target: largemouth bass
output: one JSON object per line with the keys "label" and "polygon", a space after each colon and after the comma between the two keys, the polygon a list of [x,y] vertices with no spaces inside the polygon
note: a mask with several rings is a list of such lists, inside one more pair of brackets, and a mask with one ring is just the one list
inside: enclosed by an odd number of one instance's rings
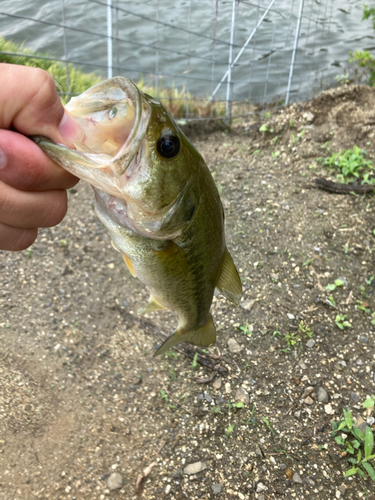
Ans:
{"label": "largemouth bass", "polygon": [[210,311],[215,287],[228,299],[238,305],[242,292],[241,280],[226,246],[224,232],[224,211],[215,183],[203,159],[179,128],[161,103],[140,91],[132,81],[123,77],[116,77],[94,86],[68,103],[65,108],[83,128],[84,136],[81,142],[75,142],[75,151],[41,136],[34,139],[48,156],[68,171],[91,184],[95,193],[97,215],[109,231],[114,248],[120,252],[131,274],[142,282],[150,292],[149,302],[139,313],[144,313],[166,308],[176,312],[179,319],[177,328],[154,355],[161,354],[179,342],[188,342],[200,346],[208,346],[216,342],[216,331]]}

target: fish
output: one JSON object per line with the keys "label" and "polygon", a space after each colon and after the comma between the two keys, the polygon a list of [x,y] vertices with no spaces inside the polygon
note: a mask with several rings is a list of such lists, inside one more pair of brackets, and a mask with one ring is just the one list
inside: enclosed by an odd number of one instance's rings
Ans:
{"label": "fish", "polygon": [[83,131],[81,140],[74,143],[75,150],[54,142],[47,137],[37,136],[33,138],[39,146],[52,160],[71,173],[90,184],[94,190],[96,214],[109,232],[113,246],[121,255],[130,273],[146,286],[150,294],[149,302],[137,312],[141,314],[168,308],[178,314],[178,326],[153,355],[160,355],[181,342],[187,342],[204,348],[216,343],[216,330],[210,310],[215,288],[235,305],[239,305],[242,293],[241,279],[226,245],[224,227],[224,212],[219,193],[209,169],[201,155],[189,141],[162,104],[155,98],[139,90],[135,83],[124,77],[119,76],[98,83],[80,95],[71,99],[65,107],[70,116],[80,124]]}

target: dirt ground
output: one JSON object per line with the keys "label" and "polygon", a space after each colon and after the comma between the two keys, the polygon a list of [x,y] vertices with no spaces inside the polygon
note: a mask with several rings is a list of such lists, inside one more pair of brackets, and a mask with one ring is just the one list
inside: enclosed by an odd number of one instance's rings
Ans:
{"label": "dirt ground", "polygon": [[[350,465],[331,435],[331,422],[341,420],[344,408],[350,407],[355,417],[372,418],[361,406],[367,395],[375,394],[375,330],[371,315],[374,311],[375,207],[372,196],[337,195],[316,189],[313,178],[323,172],[315,159],[356,145],[365,149],[374,160],[375,88],[346,86],[326,91],[308,103],[299,103],[270,115],[267,122],[268,132],[259,132],[259,123],[236,125],[231,133],[219,130],[209,135],[192,130],[192,141],[205,158],[217,182],[225,208],[228,247],[238,267],[244,287],[243,301],[237,309],[220,296],[214,298],[213,314],[218,330],[217,344],[209,350],[223,371],[212,379],[212,371],[175,352],[160,358],[151,357],[158,342],[152,331],[172,332],[176,319],[171,312],[157,312],[140,319],[135,312],[149,296],[140,282],[130,276],[118,253],[111,248],[109,237],[94,213],[92,190],[82,182],[70,194],[70,213],[58,227],[41,231],[36,243],[27,252],[1,252],[0,373],[0,496],[1,500],[64,499],[235,499],[374,499],[374,482],[357,476],[343,478]],[[335,323],[336,315],[346,315],[351,327],[340,330]],[[327,292],[326,286],[341,278],[345,284]],[[142,485],[136,489],[137,480],[147,467]],[[199,462],[196,468],[184,468]]]}

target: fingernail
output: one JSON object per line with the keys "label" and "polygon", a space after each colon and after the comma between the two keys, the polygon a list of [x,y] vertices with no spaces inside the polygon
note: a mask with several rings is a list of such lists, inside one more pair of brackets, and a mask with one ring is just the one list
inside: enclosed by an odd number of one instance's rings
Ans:
{"label": "fingernail", "polygon": [[84,138],[84,133],[83,129],[80,124],[76,121],[65,111],[64,115],[60,123],[59,128],[60,133],[63,138],[70,142],[79,141]]}
{"label": "fingernail", "polygon": [[0,146],[0,169],[5,167],[7,163],[7,158],[6,154]]}

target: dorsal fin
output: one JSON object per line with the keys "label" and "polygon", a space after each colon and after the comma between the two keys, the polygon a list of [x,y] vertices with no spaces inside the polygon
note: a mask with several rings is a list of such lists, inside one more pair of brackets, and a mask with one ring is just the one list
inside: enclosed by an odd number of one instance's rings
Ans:
{"label": "dorsal fin", "polygon": [[242,294],[242,286],[240,278],[232,258],[227,249],[226,249],[223,256],[221,264],[221,272],[217,281],[216,287],[225,297],[236,305],[239,305]]}

